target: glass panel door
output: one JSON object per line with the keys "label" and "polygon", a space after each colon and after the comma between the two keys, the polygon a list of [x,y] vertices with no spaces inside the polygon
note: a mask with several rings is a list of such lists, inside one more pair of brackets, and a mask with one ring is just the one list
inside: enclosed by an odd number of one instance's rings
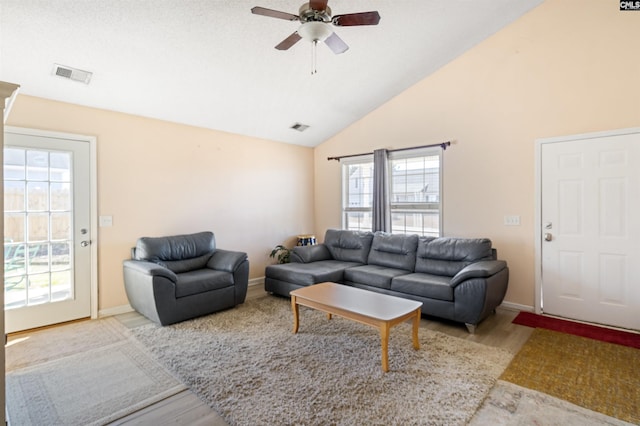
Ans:
{"label": "glass panel door", "polygon": [[90,208],[89,179],[89,142],[7,132],[5,136],[4,161],[4,243],[5,305],[6,331],[11,332],[90,316],[91,256],[88,244],[80,245],[80,240],[89,240]]}

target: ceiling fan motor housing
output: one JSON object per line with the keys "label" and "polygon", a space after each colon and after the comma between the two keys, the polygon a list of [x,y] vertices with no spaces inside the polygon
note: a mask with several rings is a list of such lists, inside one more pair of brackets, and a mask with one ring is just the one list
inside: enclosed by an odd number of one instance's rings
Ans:
{"label": "ceiling fan motor housing", "polygon": [[327,22],[331,22],[331,10],[328,6],[323,10],[317,10],[311,9],[309,3],[305,3],[300,7],[299,12],[300,21],[304,23],[305,22],[312,22],[316,21]]}

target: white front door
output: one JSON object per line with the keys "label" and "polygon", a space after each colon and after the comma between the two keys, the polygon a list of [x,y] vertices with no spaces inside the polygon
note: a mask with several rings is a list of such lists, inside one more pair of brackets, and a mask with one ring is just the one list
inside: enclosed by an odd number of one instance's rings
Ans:
{"label": "white front door", "polygon": [[633,329],[640,329],[640,131],[633,130],[545,140],[539,144],[541,210],[540,217],[540,228],[542,311],[546,313],[579,320]]}
{"label": "white front door", "polygon": [[7,131],[5,133],[4,160],[4,222],[5,324],[6,332],[13,332],[91,316],[91,198],[90,143],[86,140],[74,140],[31,132]]}

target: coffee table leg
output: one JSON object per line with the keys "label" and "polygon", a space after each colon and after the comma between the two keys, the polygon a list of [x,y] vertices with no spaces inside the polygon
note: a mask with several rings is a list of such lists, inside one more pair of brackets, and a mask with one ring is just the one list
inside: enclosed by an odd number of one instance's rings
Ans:
{"label": "coffee table leg", "polygon": [[413,345],[414,349],[418,350],[420,347],[418,335],[419,326],[420,322],[421,314],[421,310],[422,309],[418,308],[414,317],[413,322],[413,328],[412,332],[413,336]]}
{"label": "coffee table leg", "polygon": [[381,338],[382,352],[382,370],[387,373],[389,369],[388,360],[388,353],[389,333],[390,327],[388,323],[383,323],[380,327]]}
{"label": "coffee table leg", "polygon": [[296,302],[296,298],[295,296],[291,296],[291,300],[292,308],[294,319],[293,332],[294,334],[298,332],[299,324],[299,307],[297,303]]}

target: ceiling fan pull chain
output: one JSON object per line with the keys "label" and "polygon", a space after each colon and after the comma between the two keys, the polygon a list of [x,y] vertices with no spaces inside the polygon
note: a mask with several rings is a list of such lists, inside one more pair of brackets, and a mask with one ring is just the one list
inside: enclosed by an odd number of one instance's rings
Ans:
{"label": "ceiling fan pull chain", "polygon": [[314,40],[312,43],[312,67],[311,74],[313,75],[317,73],[317,45],[318,41]]}

